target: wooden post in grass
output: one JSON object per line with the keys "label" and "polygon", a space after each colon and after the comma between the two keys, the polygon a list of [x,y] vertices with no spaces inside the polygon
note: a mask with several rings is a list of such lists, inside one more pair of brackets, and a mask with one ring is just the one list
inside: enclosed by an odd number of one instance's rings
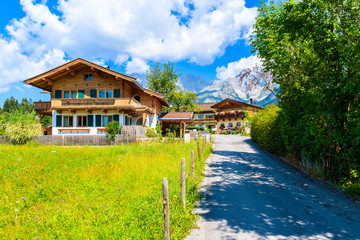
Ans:
{"label": "wooden post in grass", "polygon": [[203,137],[203,141],[202,152],[204,152],[205,148],[205,137]]}
{"label": "wooden post in grass", "polygon": [[168,187],[168,183],[167,178],[163,178],[163,184],[162,182],[163,192],[163,201],[164,209],[163,213],[164,217],[164,239],[166,240],[170,240],[170,234],[169,217],[169,200]]}
{"label": "wooden post in grass", "polygon": [[193,165],[195,165],[194,160],[194,150],[191,150],[191,176],[194,177],[195,175],[194,170],[195,166]]}
{"label": "wooden post in grass", "polygon": [[197,143],[198,151],[198,159],[200,162],[201,159],[200,146],[199,140]]}
{"label": "wooden post in grass", "polygon": [[182,158],[181,163],[181,200],[184,210],[186,209],[186,200],[185,196],[186,192],[185,179],[185,158]]}

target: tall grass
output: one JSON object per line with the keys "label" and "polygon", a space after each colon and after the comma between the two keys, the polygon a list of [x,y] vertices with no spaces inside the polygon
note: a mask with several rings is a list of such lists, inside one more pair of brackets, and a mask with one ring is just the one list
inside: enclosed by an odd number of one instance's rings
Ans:
{"label": "tall grass", "polygon": [[[0,146],[0,238],[5,239],[158,239],[163,238],[163,231],[162,178],[167,177],[169,182],[171,239],[181,239],[186,236],[190,228],[194,227],[195,217],[191,212],[198,197],[197,190],[202,177],[204,161],[196,161],[196,178],[191,178],[190,173],[190,149],[196,150],[196,142],[190,144],[176,143],[157,143],[132,145],[112,147],[67,147],[45,146]],[[187,211],[182,210],[180,199],[180,178],[181,158],[186,158],[187,182]],[[206,158],[212,150],[209,144],[201,159]]]}

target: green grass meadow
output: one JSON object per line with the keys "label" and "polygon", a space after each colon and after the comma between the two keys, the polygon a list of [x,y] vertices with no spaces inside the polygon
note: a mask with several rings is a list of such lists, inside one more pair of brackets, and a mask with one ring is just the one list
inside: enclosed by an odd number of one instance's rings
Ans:
{"label": "green grass meadow", "polygon": [[[27,145],[23,146],[1,145],[0,151],[0,239],[163,239],[163,221],[162,178],[167,176],[169,184],[171,239],[183,239],[194,226],[197,217],[191,214],[198,197],[198,187],[203,177],[204,159],[210,155],[212,148],[209,143],[199,163],[197,159],[196,142],[190,144],[178,143],[154,143],[116,146],[112,147],[67,147]],[[182,209],[180,198],[180,180],[181,158],[186,158],[187,183],[187,211]],[[193,179],[190,175],[190,163],[191,149],[195,150],[196,175]]]}

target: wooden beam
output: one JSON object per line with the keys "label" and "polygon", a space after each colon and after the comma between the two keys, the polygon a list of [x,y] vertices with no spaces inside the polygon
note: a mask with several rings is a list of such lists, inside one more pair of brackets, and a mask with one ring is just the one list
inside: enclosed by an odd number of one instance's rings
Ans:
{"label": "wooden beam", "polygon": [[92,112],[92,110],[86,109],[86,110],[90,115]]}
{"label": "wooden beam", "polygon": [[70,110],[71,113],[76,114],[76,110]]}
{"label": "wooden beam", "polygon": [[146,121],[147,115],[144,111],[143,116],[143,127],[147,126],[146,125]]}
{"label": "wooden beam", "polygon": [[54,84],[53,80],[47,79],[49,78],[44,77],[43,80],[47,82],[50,86],[53,86]]}
{"label": "wooden beam", "polygon": [[115,77],[117,81],[118,79],[120,82],[121,78],[117,76]]}
{"label": "wooden beam", "polygon": [[92,72],[93,71],[96,76],[100,76],[100,72],[96,69],[93,67],[91,67]]}
{"label": "wooden beam", "polygon": [[106,115],[107,111],[105,108],[103,111]]}
{"label": "wooden beam", "polygon": [[65,69],[73,76],[76,76],[76,72],[72,69],[68,67],[68,68]]}

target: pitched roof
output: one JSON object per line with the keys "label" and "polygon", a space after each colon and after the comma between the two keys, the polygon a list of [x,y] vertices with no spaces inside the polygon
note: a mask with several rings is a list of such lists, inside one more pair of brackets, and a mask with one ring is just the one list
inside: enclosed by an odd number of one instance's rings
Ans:
{"label": "pitched roof", "polygon": [[159,116],[159,120],[191,120],[193,116],[193,112],[169,112],[167,113],[163,113]]}
{"label": "pitched roof", "polygon": [[215,109],[228,108],[233,108],[245,106],[250,106],[255,107],[261,109],[263,109],[264,108],[256,105],[250,104],[236,100],[227,98],[211,106],[211,108]]}
{"label": "pitched roof", "polygon": [[163,95],[144,88],[137,82],[136,78],[131,77],[109,69],[85,60],[80,58],[74,60],[53,69],[41,74],[23,81],[25,83],[37,87],[46,91],[51,92],[52,90],[53,81],[60,79],[65,76],[70,74],[75,75],[77,71],[78,71],[87,67],[90,67],[92,71],[96,74],[103,72],[113,76],[118,80],[124,80],[128,82],[131,86],[137,89],[155,97],[160,101],[162,105],[169,106],[165,98]]}
{"label": "pitched roof", "polygon": [[209,103],[205,104],[200,104],[198,105],[202,112],[209,112],[207,111],[213,112],[214,110],[215,109],[211,108],[214,104],[215,103]]}

